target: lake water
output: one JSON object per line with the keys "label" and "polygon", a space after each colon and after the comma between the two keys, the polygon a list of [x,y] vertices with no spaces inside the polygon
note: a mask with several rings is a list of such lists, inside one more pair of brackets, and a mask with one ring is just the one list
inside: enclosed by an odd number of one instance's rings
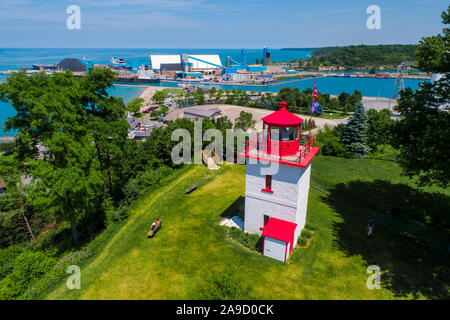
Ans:
{"label": "lake water", "polygon": [[[241,49],[91,49],[82,49],[76,48],[72,49],[22,48],[0,48],[0,70],[4,70],[26,68],[31,68],[33,63],[48,64],[58,63],[65,58],[77,58],[81,60],[85,58],[87,62],[99,64],[110,64],[111,57],[124,58],[125,62],[134,67],[144,64],[145,65],[150,65],[150,54],[179,54],[183,53],[192,54],[218,54],[225,66],[226,57],[229,56],[238,61],[241,61]],[[294,51],[274,49],[269,49],[272,62],[283,62],[292,61],[300,58],[304,59],[311,54],[312,50],[298,51]],[[247,49],[248,63],[253,65],[257,59],[262,60],[263,49]]]}
{"label": "lake water", "polygon": [[[149,54],[178,54],[182,53],[199,54],[219,54],[224,64],[228,55],[239,61],[241,53],[240,49],[0,49],[0,70],[30,68],[33,63],[49,64],[58,62],[67,57],[84,58],[88,61],[100,64],[109,64],[111,57],[123,58],[128,63],[133,66],[144,64],[148,65],[150,61]],[[395,79],[357,78],[347,78],[327,77],[316,79],[316,85],[319,92],[337,95],[343,92],[353,93],[355,89],[360,90],[364,96],[390,98],[393,94]],[[313,87],[313,80],[304,80],[268,86],[203,85],[206,86],[227,89],[236,89],[277,92],[281,87],[294,87],[302,90]],[[272,61],[277,62],[284,62],[307,57],[312,51],[289,51],[270,49]],[[109,91],[112,96],[122,97],[126,103],[140,94],[144,88],[137,86],[117,86]],[[0,123],[3,124],[6,119],[16,113],[10,105],[0,102]],[[262,58],[262,50],[248,49],[248,60],[250,64]],[[405,86],[417,90],[422,80],[415,80],[405,79]],[[171,82],[154,86],[178,86]],[[5,133],[0,129],[0,136],[12,135],[13,132]],[[6,77],[0,74],[0,82],[5,81]]]}

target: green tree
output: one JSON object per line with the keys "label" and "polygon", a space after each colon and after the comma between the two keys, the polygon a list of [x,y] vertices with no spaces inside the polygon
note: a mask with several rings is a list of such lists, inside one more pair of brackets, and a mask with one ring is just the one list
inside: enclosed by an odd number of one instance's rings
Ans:
{"label": "green tree", "polygon": [[252,114],[248,112],[242,111],[241,110],[239,117],[235,119],[235,123],[234,128],[237,129],[241,129],[244,131],[245,131],[250,128],[254,128],[254,126],[256,123],[256,122],[253,118]]}
{"label": "green tree", "polygon": [[154,93],[152,97],[152,101],[155,103],[161,103],[167,98],[168,94],[168,93],[162,90],[159,90]]}
{"label": "green tree", "polygon": [[[122,118],[125,112],[125,107],[122,99],[108,97],[106,89],[111,86],[115,75],[109,70],[93,69],[89,75],[82,79],[74,79],[71,72],[57,73],[49,76],[42,73],[28,76],[23,72],[16,73],[7,79],[7,83],[0,84],[0,99],[11,104],[18,113],[6,121],[6,130],[13,129],[17,130],[14,156],[17,163],[26,164],[21,169],[23,174],[31,176],[39,181],[31,188],[28,197],[34,206],[56,220],[70,222],[74,240],[78,241],[77,223],[81,217],[100,214],[102,202],[105,198],[104,188],[106,180],[102,170],[102,165],[108,166],[103,158],[98,156],[108,149],[95,138],[104,137],[105,133],[99,133],[100,129],[94,129],[103,121],[95,121],[101,118],[108,123],[127,123]],[[37,142],[48,148],[44,157],[38,157]],[[27,96],[26,101],[21,98]],[[124,132],[126,137],[126,125]]]}
{"label": "green tree", "polygon": [[214,87],[212,87],[209,92],[209,97],[211,97],[211,98],[215,96],[217,92],[217,89]]}
{"label": "green tree", "polygon": [[128,102],[127,106],[127,110],[132,113],[135,114],[139,112],[142,105],[145,101],[143,98],[134,98],[134,99],[129,102]]}
{"label": "green tree", "polygon": [[[450,46],[449,42],[450,38],[450,28],[444,27],[442,36],[441,34],[434,36],[422,38],[419,44],[416,48],[417,65],[420,70],[429,72],[444,73],[448,72],[450,69]],[[450,4],[445,12],[441,14],[444,26],[450,25]]]}
{"label": "green tree", "polygon": [[[441,80],[434,83],[424,83],[418,91],[414,92],[408,88],[402,92],[395,110],[401,113],[401,119],[396,123],[394,133],[394,143],[400,150],[399,163],[405,174],[411,178],[416,177],[421,185],[437,184],[444,187],[448,186],[450,182],[450,148],[450,113],[439,108],[449,103],[450,81],[448,74],[450,72],[448,55],[450,51],[448,39],[449,35],[449,28],[444,27],[444,35],[435,37],[423,38],[417,50],[417,59],[419,67],[422,71],[446,73]],[[445,26],[449,26],[450,7],[442,14],[443,22]]]}
{"label": "green tree", "polygon": [[193,93],[193,97],[196,104],[199,105],[204,105],[206,102],[205,97],[205,93],[203,89],[202,88],[198,88],[196,92]]}
{"label": "green tree", "polygon": [[384,109],[379,111],[373,110],[375,109],[370,109],[367,113],[367,144],[373,152],[377,147],[379,145],[392,144],[392,140],[393,130],[395,122],[392,118],[392,113],[389,109]]}
{"label": "green tree", "polygon": [[351,97],[348,93],[344,92],[342,92],[338,97],[339,103],[341,107],[344,107],[347,103],[348,99]]}
{"label": "green tree", "polygon": [[350,119],[342,135],[342,141],[346,146],[347,150],[356,157],[362,158],[367,154],[368,150],[366,143],[367,137],[366,133],[367,127],[367,115],[366,117],[363,104],[360,101],[355,108],[353,116]]}

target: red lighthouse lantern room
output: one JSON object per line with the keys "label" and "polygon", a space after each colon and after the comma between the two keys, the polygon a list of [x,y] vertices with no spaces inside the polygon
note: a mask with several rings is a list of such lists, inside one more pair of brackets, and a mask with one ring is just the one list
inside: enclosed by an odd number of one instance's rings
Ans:
{"label": "red lighthouse lantern room", "polygon": [[314,136],[308,135],[302,135],[301,126],[303,119],[295,115],[286,109],[287,103],[283,100],[280,104],[281,106],[279,110],[263,118],[263,132],[252,140],[248,142],[245,154],[245,158],[253,158],[268,161],[275,161],[284,164],[302,167],[306,167],[318,151],[318,147],[314,147]]}

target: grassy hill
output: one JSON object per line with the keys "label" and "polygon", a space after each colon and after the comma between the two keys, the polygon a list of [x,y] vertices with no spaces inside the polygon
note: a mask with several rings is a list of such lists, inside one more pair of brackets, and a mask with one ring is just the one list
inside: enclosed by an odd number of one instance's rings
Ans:
{"label": "grassy hill", "polygon": [[[81,290],[67,290],[64,283],[48,295],[46,299],[198,299],[206,296],[213,276],[230,270],[243,286],[251,285],[251,298],[272,299],[380,299],[403,298],[449,298],[450,268],[443,262],[439,262],[440,256],[381,225],[376,225],[375,238],[369,239],[365,236],[366,215],[347,210],[339,204],[346,199],[352,203],[345,191],[340,198],[337,187],[343,180],[348,185],[355,181],[362,181],[369,184],[379,178],[392,183],[407,186],[408,181],[401,177],[399,168],[393,163],[371,160],[352,160],[318,156],[314,161],[308,210],[307,223],[313,225],[316,231],[309,248],[295,248],[287,264],[283,264],[240,247],[226,239],[226,228],[218,225],[226,214],[243,214],[245,166],[230,165],[224,166],[218,171],[209,171],[203,166],[194,166],[185,170],[171,183],[138,202],[128,220],[120,230],[112,236],[101,251],[81,267]],[[380,265],[382,272],[382,290],[367,290],[367,267],[373,264]],[[145,237],[149,227],[157,216],[163,219],[162,228],[152,240]],[[200,183],[199,188],[188,196],[183,192],[196,181]],[[448,190],[426,190],[429,193],[437,192],[448,199]]]}

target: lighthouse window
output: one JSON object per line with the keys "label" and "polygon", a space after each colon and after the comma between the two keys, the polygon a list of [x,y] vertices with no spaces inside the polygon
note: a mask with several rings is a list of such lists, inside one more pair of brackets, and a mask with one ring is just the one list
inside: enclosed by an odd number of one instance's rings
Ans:
{"label": "lighthouse window", "polygon": [[271,190],[272,186],[272,176],[270,175],[266,175],[266,188],[267,190]]}
{"label": "lighthouse window", "polygon": [[290,127],[288,128],[284,128],[283,134],[283,138],[282,141],[294,141],[295,139],[296,128],[294,127]]}
{"label": "lighthouse window", "polygon": [[264,215],[264,226],[266,226],[270,219],[270,216],[266,215]]}

